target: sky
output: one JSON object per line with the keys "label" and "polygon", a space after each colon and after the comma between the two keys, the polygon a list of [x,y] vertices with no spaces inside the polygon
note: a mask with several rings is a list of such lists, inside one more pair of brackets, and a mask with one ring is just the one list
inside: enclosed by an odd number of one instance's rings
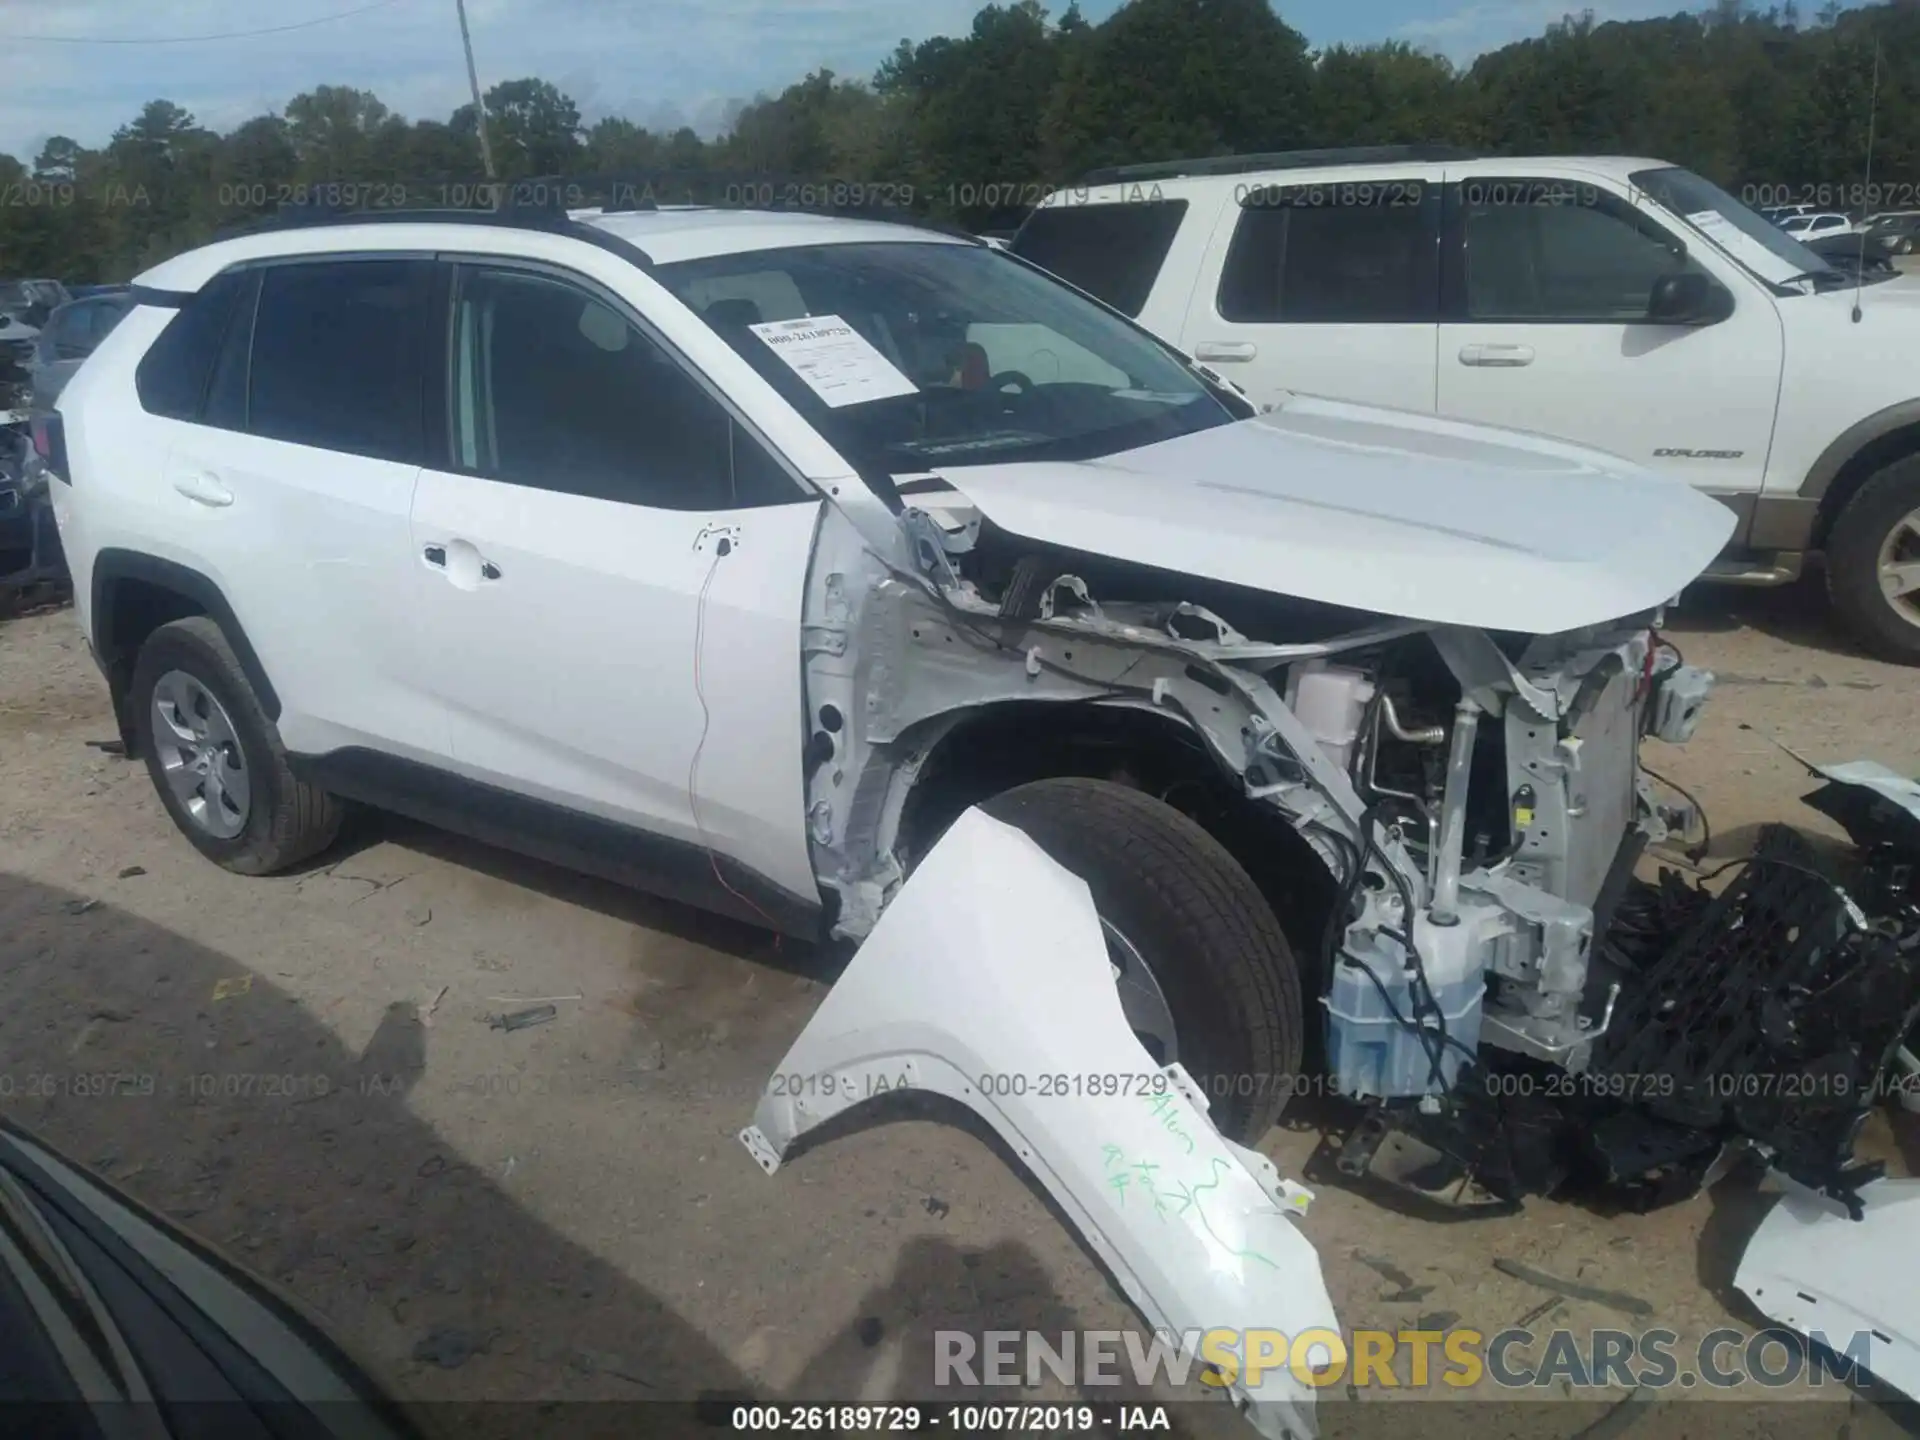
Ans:
{"label": "sky", "polygon": [[[30,163],[48,136],[59,133],[96,148],[152,98],[168,98],[222,132],[321,83],[347,84],[370,90],[408,119],[443,118],[468,97],[454,0],[198,0],[0,0],[0,149]],[[728,102],[779,90],[818,66],[865,79],[901,39],[965,33],[980,0],[466,0],[481,85],[529,75],[551,80],[575,99],[589,122],[613,113],[656,129],[688,124],[710,136],[722,123]],[[1600,20],[1646,18],[1688,7],[1682,0],[1278,0],[1278,11],[1315,46],[1401,39],[1460,61],[1539,31],[1571,10],[1592,9]],[[1081,0],[1088,20],[1105,19],[1121,0]],[[226,38],[231,32],[295,26],[275,33]]]}

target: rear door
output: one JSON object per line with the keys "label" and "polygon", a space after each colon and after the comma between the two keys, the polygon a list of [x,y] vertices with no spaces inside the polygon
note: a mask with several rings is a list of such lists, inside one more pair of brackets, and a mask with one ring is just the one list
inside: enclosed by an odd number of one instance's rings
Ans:
{"label": "rear door", "polygon": [[713,882],[717,852],[810,905],[818,902],[804,819],[801,608],[820,502],[622,299],[585,277],[550,267],[476,258],[452,263],[452,322],[445,349],[450,418],[445,448],[423,472],[414,502],[408,607],[430,650],[429,683],[449,722],[455,767],[470,779],[607,821],[654,838],[633,860],[683,894]]}
{"label": "rear door", "polygon": [[265,668],[282,704],[278,725],[289,750],[310,755],[359,746],[442,764],[447,754],[445,723],[423,688],[423,653],[406,608],[413,561],[407,517],[424,444],[426,349],[433,310],[431,259],[333,254],[323,258],[271,262],[212,282],[233,291],[211,373],[169,378],[167,335],[142,360],[143,402],[188,422],[171,424],[162,493],[155,497],[182,552],[211,569]]}
{"label": "rear door", "polygon": [[[1014,254],[1054,274],[1177,343],[1177,330],[1188,292],[1162,273],[1190,212],[1188,199],[1165,197],[1156,187],[1134,196],[1121,186],[1081,204],[1075,192],[1068,192],[1030,215],[1008,247]],[[1162,298],[1174,291],[1172,303]]]}
{"label": "rear door", "polygon": [[1240,384],[1257,404],[1270,404],[1291,390],[1430,413],[1434,409],[1441,170],[1417,168],[1398,174],[1294,183],[1242,183],[1223,216],[1196,283],[1182,336],[1183,347]]}

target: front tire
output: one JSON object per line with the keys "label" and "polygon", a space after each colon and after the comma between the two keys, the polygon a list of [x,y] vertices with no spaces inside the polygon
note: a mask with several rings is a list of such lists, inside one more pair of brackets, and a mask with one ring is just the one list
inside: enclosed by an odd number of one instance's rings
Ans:
{"label": "front tire", "polygon": [[144,642],[136,662],[128,695],[139,749],[168,815],[201,853],[226,869],[245,875],[270,875],[325,849],[338,834],[343,812],[333,796],[293,776],[285,751],[220,627],[207,617],[190,617],[161,626]]}
{"label": "front tire", "polygon": [[1132,996],[1151,1013],[1153,995],[1162,998],[1171,1021],[1175,1054],[1156,1054],[1156,1061],[1179,1060],[1208,1097],[1212,1120],[1228,1138],[1250,1146],[1272,1126],[1296,1084],[1304,1046],[1299,968],[1271,908],[1246,871],[1218,841],[1181,812],[1136,789],[1096,779],[1058,777],[1023,785],[983,803],[983,811],[1024,831],[1053,858],[1087,884],[1108,933],[1109,952],[1121,974],[1123,1006],[1151,1052],[1159,1026],[1141,1019],[1141,1005],[1129,1004],[1128,969],[1143,961],[1147,972]]}
{"label": "front tire", "polygon": [[1876,656],[1897,663],[1920,666],[1920,454],[1892,463],[1870,479],[1842,510],[1828,538],[1826,548],[1829,591],[1833,604],[1852,635]]}

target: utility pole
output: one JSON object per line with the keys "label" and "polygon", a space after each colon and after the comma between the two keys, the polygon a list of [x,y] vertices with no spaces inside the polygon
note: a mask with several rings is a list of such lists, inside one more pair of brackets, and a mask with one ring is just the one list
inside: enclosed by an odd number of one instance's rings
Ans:
{"label": "utility pole", "polygon": [[497,179],[488,134],[487,113],[478,83],[464,0],[455,0],[457,9],[469,83],[476,114],[477,130],[484,168],[488,182]]}

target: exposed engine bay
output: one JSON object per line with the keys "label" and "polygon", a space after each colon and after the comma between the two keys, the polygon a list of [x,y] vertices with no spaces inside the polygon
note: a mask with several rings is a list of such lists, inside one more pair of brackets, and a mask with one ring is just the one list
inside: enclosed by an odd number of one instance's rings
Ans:
{"label": "exposed engine bay", "polygon": [[[1696,1187],[1736,1133],[1788,1157],[1812,1186],[1843,1195],[1860,1183],[1845,1162],[1861,1094],[1875,1086],[1920,989],[1911,957],[1915,932],[1835,948],[1858,906],[1802,856],[1757,860],[1738,898],[1716,902],[1699,886],[1649,886],[1633,873],[1647,846],[1685,836],[1695,817],[1639,765],[1643,738],[1682,744],[1691,738],[1714,683],[1664,638],[1662,609],[1544,637],[1365,614],[1034,543],[998,530],[949,489],[900,515],[913,571],[886,564],[829,514],[811,584],[805,646],[811,729],[807,801],[817,872],[843,937],[864,937],[931,837],[914,834],[916,797],[951,739],[996,707],[1045,705],[1063,728],[1111,711],[1153,716],[1200,748],[1243,806],[1281,820],[1318,860],[1334,902],[1302,960],[1308,1000],[1324,1018],[1324,1062],[1335,1091],[1365,1107],[1338,1160],[1349,1176],[1366,1172],[1395,1138],[1415,1158],[1392,1177],[1433,1193],[1471,1178],[1503,1201],[1556,1187],[1584,1165],[1653,1202]],[[1758,1085],[1742,1071],[1778,1060],[1781,1025],[1839,1037],[1863,1003],[1889,1018],[1851,1052],[1848,1102],[1820,1117],[1780,1104],[1686,1109],[1674,1095]],[[1749,1014],[1759,971],[1731,937],[1753,936],[1757,907],[1800,947],[1767,951],[1765,983],[1814,988],[1819,1000]],[[1678,1013],[1714,1035],[1738,1028],[1745,1046],[1684,1045],[1673,1031]],[[1662,1096],[1633,1088],[1676,1054],[1690,1056]],[[1602,1108],[1531,1104],[1536,1093],[1600,1095]],[[1572,1159],[1574,1131],[1608,1137]]]}
{"label": "exposed engine bay", "polygon": [[1574,1076],[1545,1075],[1517,1057],[1487,1051],[1442,1112],[1380,1107],[1351,1130],[1334,1163],[1350,1178],[1371,1173],[1456,1204],[1510,1205],[1525,1196],[1572,1188],[1639,1211],[1689,1198],[1748,1151],[1810,1194],[1826,1197],[1857,1221],[1865,1214],[1863,1195],[1885,1172],[1880,1162],[1856,1163],[1854,1142],[1874,1105],[1898,1092],[1909,1103],[1920,1097],[1920,1065],[1905,1044],[1920,1014],[1920,787],[1914,784],[1903,834],[1872,812],[1857,781],[1831,781],[1807,801],[1840,820],[1859,848],[1840,865],[1824,860],[1802,835],[1783,825],[1768,826],[1732,880],[1716,895],[1667,868],[1654,883],[1634,878],[1599,946],[1594,968],[1621,997],[1584,1073]]}

